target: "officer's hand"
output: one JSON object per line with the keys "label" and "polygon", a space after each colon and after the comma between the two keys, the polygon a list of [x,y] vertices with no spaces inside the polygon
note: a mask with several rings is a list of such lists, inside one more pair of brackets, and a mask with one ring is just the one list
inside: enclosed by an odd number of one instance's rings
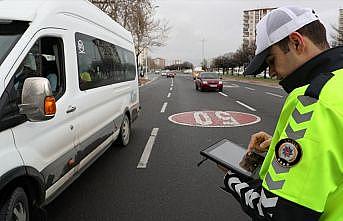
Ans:
{"label": "officer's hand", "polygon": [[254,150],[256,150],[258,152],[267,152],[270,145],[272,137],[272,136],[268,134],[265,132],[261,131],[261,132],[256,133],[251,136],[250,143],[249,143],[247,152],[251,152]]}
{"label": "officer's hand", "polygon": [[223,165],[217,164],[217,167],[222,171],[225,173],[227,173],[229,170],[225,167],[221,166]]}

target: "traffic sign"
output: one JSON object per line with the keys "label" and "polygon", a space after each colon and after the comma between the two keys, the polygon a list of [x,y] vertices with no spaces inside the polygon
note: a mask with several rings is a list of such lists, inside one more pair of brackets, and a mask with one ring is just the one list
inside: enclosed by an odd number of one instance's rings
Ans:
{"label": "traffic sign", "polygon": [[172,115],[168,118],[173,123],[182,125],[198,127],[235,127],[249,125],[257,123],[262,119],[257,116],[252,114],[239,112],[229,111],[193,111],[191,112],[185,112]]}

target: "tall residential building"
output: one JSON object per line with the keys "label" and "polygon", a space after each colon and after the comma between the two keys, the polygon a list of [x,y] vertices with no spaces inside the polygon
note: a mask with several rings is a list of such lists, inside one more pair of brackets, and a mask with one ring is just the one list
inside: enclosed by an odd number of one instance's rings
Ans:
{"label": "tall residential building", "polygon": [[156,58],[152,59],[156,69],[163,69],[165,67],[166,61],[165,59],[161,58]]}
{"label": "tall residential building", "polygon": [[343,45],[343,8],[341,9],[339,9],[339,15],[338,30],[339,30],[338,37],[338,43],[339,45]]}
{"label": "tall residential building", "polygon": [[259,9],[245,10],[243,13],[243,44],[251,46],[251,45],[255,44],[256,36],[256,25],[261,19],[264,16],[269,12],[276,8],[261,8]]}
{"label": "tall residential building", "polygon": [[183,62],[179,59],[175,59],[177,60],[173,60],[172,62],[174,65],[177,64],[181,64]]}

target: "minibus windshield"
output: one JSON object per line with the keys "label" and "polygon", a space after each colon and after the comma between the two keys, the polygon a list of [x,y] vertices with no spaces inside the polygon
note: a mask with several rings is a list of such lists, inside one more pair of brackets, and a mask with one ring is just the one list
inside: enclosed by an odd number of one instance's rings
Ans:
{"label": "minibus windshield", "polygon": [[18,41],[27,28],[28,28],[29,24],[28,22],[20,21],[18,21],[0,20],[0,67],[9,53]]}

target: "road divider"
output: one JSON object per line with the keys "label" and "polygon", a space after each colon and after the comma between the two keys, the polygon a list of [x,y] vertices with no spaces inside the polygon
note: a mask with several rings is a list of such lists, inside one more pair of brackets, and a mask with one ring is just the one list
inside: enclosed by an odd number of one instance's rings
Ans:
{"label": "road divider", "polygon": [[276,94],[268,92],[265,92],[265,94],[267,94],[277,97],[282,98],[284,96]]}
{"label": "road divider", "polygon": [[159,130],[159,128],[153,128],[153,129],[147,143],[146,144],[144,150],[142,154],[139,162],[137,166],[137,168],[141,169],[145,169],[147,166],[150,156],[156,138]]}
{"label": "road divider", "polygon": [[228,95],[224,93],[220,92],[217,92],[223,96],[227,97]]}
{"label": "road divider", "polygon": [[249,109],[250,110],[255,111],[257,110],[239,101],[236,101],[237,103]]}
{"label": "road divider", "polygon": [[166,102],[165,102],[162,107],[160,112],[163,113],[165,112],[166,108],[168,103]]}

